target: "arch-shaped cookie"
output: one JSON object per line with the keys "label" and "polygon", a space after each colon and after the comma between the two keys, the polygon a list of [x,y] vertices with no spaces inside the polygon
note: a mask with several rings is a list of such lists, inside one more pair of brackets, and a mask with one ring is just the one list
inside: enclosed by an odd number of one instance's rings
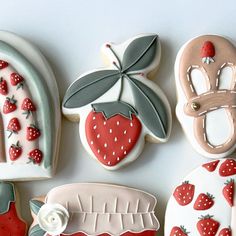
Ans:
{"label": "arch-shaped cookie", "polygon": [[54,76],[46,60],[38,50],[28,42],[12,33],[0,31],[0,111],[1,117],[0,126],[1,140],[0,151],[1,155],[0,162],[0,179],[25,180],[31,179],[48,178],[53,175],[56,163],[60,130],[60,122],[59,99],[57,87]]}
{"label": "arch-shaped cookie", "polygon": [[157,35],[153,34],[135,36],[122,44],[107,43],[103,45],[102,51],[107,67],[88,72],[80,76],[68,89],[65,95],[62,108],[64,115],[73,121],[80,121],[79,131],[82,143],[85,148],[92,157],[99,161],[102,166],[110,170],[115,170],[135,160],[140,154],[144,146],[146,140],[158,143],[166,142],[169,138],[171,127],[171,113],[169,104],[165,96],[158,86],[149,79],[153,78],[159,64],[161,55],[160,41]]}

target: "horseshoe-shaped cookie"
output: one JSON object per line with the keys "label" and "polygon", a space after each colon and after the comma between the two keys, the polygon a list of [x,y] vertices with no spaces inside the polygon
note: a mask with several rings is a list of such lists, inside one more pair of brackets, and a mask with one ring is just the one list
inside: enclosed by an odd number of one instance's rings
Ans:
{"label": "horseshoe-shaped cookie", "polygon": [[236,146],[236,90],[235,86],[236,80],[236,49],[228,40],[220,36],[212,35],[205,35],[196,38],[185,44],[180,50],[177,57],[175,67],[175,73],[178,98],[178,103],[176,109],[177,116],[188,138],[195,149],[201,154],[210,158],[222,158],[227,156],[235,150]]}

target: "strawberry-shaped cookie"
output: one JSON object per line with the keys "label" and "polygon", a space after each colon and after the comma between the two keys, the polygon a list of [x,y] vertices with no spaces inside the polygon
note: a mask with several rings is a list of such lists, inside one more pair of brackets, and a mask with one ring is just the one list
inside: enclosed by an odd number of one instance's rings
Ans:
{"label": "strawberry-shaped cookie", "polygon": [[65,95],[63,102],[63,113],[72,121],[80,121],[80,135],[83,145],[90,155],[97,160],[106,168],[110,170],[115,170],[135,160],[141,153],[144,146],[145,140],[157,143],[164,142],[168,140],[170,134],[171,124],[171,116],[169,104],[165,96],[156,84],[151,81],[154,75],[160,60],[160,42],[158,36],[154,34],[142,35],[132,38],[120,45],[109,43],[104,44],[102,51],[107,63],[107,67],[103,69],[98,69],[84,74],[70,86]]}
{"label": "strawberry-shaped cookie", "polygon": [[57,187],[53,189],[45,196],[34,199],[30,201],[30,208],[34,220],[29,230],[29,236],[117,236],[155,236],[159,228],[159,223],[155,215],[154,210],[156,203],[156,198],[148,193],[135,189],[122,186],[94,183],[76,183]]}
{"label": "strawberry-shaped cookie", "polygon": [[14,187],[14,185],[10,183],[6,183],[2,182],[0,184],[0,235],[3,236],[26,236],[27,234],[27,226],[25,222],[21,219],[19,214],[16,199],[16,195]]}
{"label": "strawberry-shaped cookie", "polygon": [[236,147],[236,82],[236,76],[235,72],[236,64],[236,48],[228,39],[215,35],[203,35],[191,40],[182,47],[177,55],[175,67],[175,77],[178,97],[178,101],[176,109],[177,116],[192,146],[202,155],[209,158],[223,158],[228,156],[233,153]]}
{"label": "strawberry-shaped cookie", "polygon": [[[232,159],[219,159],[219,160],[201,165],[201,166],[188,175],[182,184],[175,189],[168,203],[166,212],[165,223],[165,236],[175,235],[173,229],[177,229],[176,227],[183,225],[187,230],[189,236],[193,235],[204,236],[208,235],[217,236],[225,236],[223,235],[232,236],[236,231],[236,209],[235,205],[236,201],[235,183],[236,179],[236,173],[229,172],[230,163],[234,163]],[[227,168],[226,174],[222,176],[222,171],[226,166]],[[184,199],[185,203],[190,196],[191,201],[189,200],[188,204],[182,204]],[[176,236],[182,235],[180,231],[176,231]],[[191,192],[186,190],[191,187]],[[193,192],[193,185],[194,187],[194,195]],[[226,175],[230,173],[230,176]]]}
{"label": "strawberry-shaped cookie", "polygon": [[[0,54],[2,58],[0,58],[0,133],[0,180],[28,180],[33,179],[48,178],[53,175],[55,167],[60,129],[60,112],[58,91],[54,76],[47,62],[40,52],[23,39],[11,33],[0,31]],[[38,150],[39,155],[37,157],[37,151],[31,155],[33,150]]]}

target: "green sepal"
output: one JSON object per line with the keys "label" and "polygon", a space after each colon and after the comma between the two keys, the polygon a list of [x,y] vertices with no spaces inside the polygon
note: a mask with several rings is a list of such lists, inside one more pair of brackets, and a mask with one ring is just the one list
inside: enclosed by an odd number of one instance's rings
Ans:
{"label": "green sepal", "polygon": [[113,102],[112,102],[92,104],[92,107],[95,112],[102,112],[105,118],[108,119],[118,114],[123,116],[131,120],[132,118],[132,114],[133,114],[137,115],[137,111],[129,104],[121,101],[115,101]]}
{"label": "green sepal", "polygon": [[30,208],[32,212],[36,215],[37,215],[40,209],[44,204],[45,203],[38,200],[30,200]]}
{"label": "green sepal", "polygon": [[15,202],[15,194],[14,185],[12,183],[4,182],[0,182],[0,214],[4,214],[8,212],[10,207],[10,203],[13,202]]}
{"label": "green sepal", "polygon": [[47,231],[42,230],[38,224],[34,226],[29,230],[29,236],[44,236],[46,232]]}

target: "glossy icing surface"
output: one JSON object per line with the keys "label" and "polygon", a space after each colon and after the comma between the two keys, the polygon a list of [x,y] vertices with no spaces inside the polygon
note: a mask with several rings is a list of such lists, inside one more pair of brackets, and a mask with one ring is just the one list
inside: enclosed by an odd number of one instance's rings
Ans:
{"label": "glossy icing surface", "polygon": [[[61,234],[64,235],[120,235],[153,235],[159,228],[159,224],[155,216],[154,211],[156,200],[152,195],[138,190],[120,186],[101,184],[96,184],[90,183],[88,184],[73,184],[61,186],[53,189],[47,195],[44,202],[36,200],[31,200],[31,210],[35,220],[30,230],[30,236],[36,231],[42,232],[38,236],[44,235],[46,231],[42,230],[38,224],[41,220],[40,209],[44,208],[51,209],[51,206],[56,204],[66,209],[69,213],[69,220],[65,229]],[[68,194],[61,194],[66,192]]]}
{"label": "glossy icing surface", "polygon": [[[152,82],[147,79],[152,76],[150,75],[158,66],[160,59],[160,43],[157,35],[149,34],[151,35],[141,35],[133,38],[120,45],[108,43],[102,47],[102,51],[107,60],[108,64],[106,68],[92,71],[82,75],[70,86],[65,95],[63,102],[63,113],[70,119],[76,121],[80,120],[80,132],[81,140],[87,151],[107,169],[113,170],[125,165],[134,160],[139,156],[143,148],[146,137],[155,142],[166,142],[169,136],[171,127],[171,117],[170,108],[167,100],[159,88]],[[117,150],[111,150],[110,147],[104,147],[107,142],[114,138],[112,147],[116,144],[118,137],[110,137],[102,134],[111,132],[104,123],[113,123],[114,120],[123,126],[123,132],[127,132],[132,123],[132,129],[136,131],[131,146],[128,139],[119,146],[128,146],[128,150],[122,150],[122,155],[116,155]],[[116,125],[112,127],[112,131],[119,132],[119,126]],[[96,133],[95,126],[104,131]],[[98,142],[99,147],[94,148],[93,143]],[[90,115],[92,111],[97,114],[92,117]],[[90,124],[95,122],[97,124],[92,126]],[[95,134],[99,136],[94,140]],[[106,148],[107,152],[101,151]],[[100,119],[95,119],[97,115]]]}
{"label": "glossy icing surface", "polygon": [[214,158],[219,158],[226,157],[234,151],[236,138],[235,131],[235,124],[234,120],[236,104],[235,103],[235,74],[236,52],[235,48],[229,41],[222,37],[214,35],[204,35],[191,40],[182,47],[177,57],[175,66],[176,82],[178,97],[178,103],[176,109],[177,116],[187,136],[194,147],[199,153],[207,157]]}
{"label": "glossy icing surface", "polygon": [[[184,233],[184,228],[188,235],[235,235],[236,231],[235,217],[236,211],[235,205],[236,201],[235,180],[236,182],[236,161],[233,159],[226,159],[224,160],[220,160],[207,163],[198,168],[191,173],[184,179],[183,183],[176,187],[169,201],[166,212],[165,229],[165,236],[174,235],[174,232],[180,232],[180,228]],[[227,229],[232,232],[230,234],[220,234]]]}
{"label": "glossy icing surface", "polygon": [[4,182],[0,183],[0,235],[9,236],[26,236],[27,230],[27,226],[25,222],[19,217],[16,206],[16,201],[15,192],[13,184],[9,183],[2,183]]}
{"label": "glossy icing surface", "polygon": [[[0,34],[0,53],[1,63],[0,74],[1,78],[0,85],[0,108],[2,112],[1,121],[1,132],[4,134],[1,140],[0,149],[1,154],[0,173],[0,179],[15,179],[13,180],[24,179],[47,178],[53,174],[55,165],[58,141],[59,133],[55,128],[55,124],[60,124],[60,118],[58,118],[58,98],[54,78],[47,63],[40,53],[24,40],[13,34],[1,31]],[[51,97],[51,87],[54,86],[54,98]],[[45,81],[46,77],[50,77],[50,81]]]}

